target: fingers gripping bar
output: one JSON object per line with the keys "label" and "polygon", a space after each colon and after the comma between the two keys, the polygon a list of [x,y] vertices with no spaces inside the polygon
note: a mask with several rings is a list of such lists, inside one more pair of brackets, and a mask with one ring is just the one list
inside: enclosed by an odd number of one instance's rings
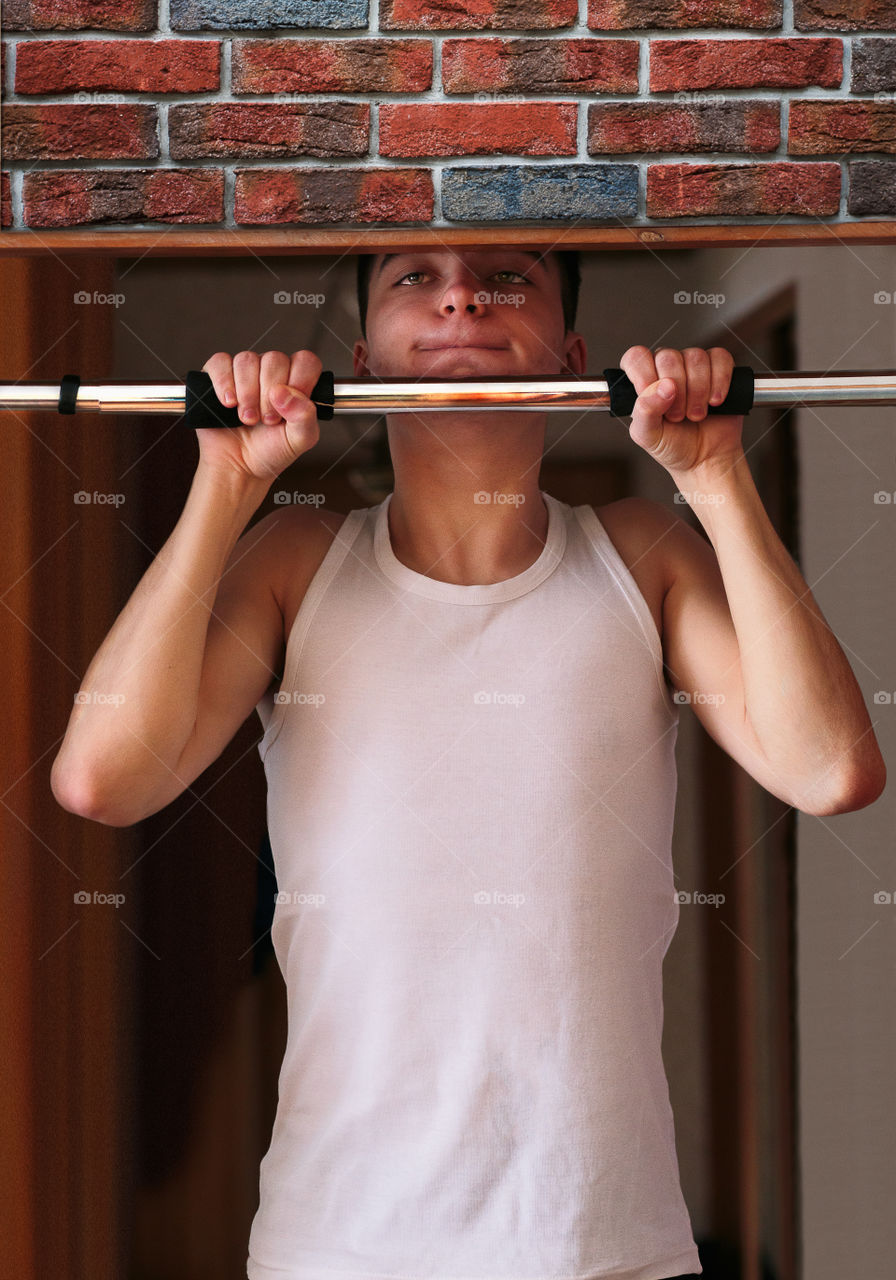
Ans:
{"label": "fingers gripping bar", "polygon": [[[734,366],[729,388],[724,400],[719,405],[708,405],[707,415],[747,415],[752,407],[754,395],[754,373],[750,366]],[[632,415],[637,395],[634,385],[621,369],[608,368],[603,371],[610,397],[610,413],[618,417]]]}
{"label": "fingers gripping bar", "polygon": [[[184,423],[190,428],[219,427],[239,427],[245,425],[239,417],[238,408],[223,405],[215,394],[211,378],[207,373],[199,371],[189,371],[185,380],[185,402]],[[333,416],[334,392],[334,374],[325,370],[314,387],[309,398],[316,404],[318,420],[330,420]]]}

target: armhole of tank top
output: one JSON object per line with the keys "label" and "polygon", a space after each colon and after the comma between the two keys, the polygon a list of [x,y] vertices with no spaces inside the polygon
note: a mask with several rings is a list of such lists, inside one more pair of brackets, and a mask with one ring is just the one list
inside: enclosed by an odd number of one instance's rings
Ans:
{"label": "armhole of tank top", "polygon": [[631,606],[654,660],[654,667],[663,702],[671,718],[678,719],[678,710],[664,677],[664,658],[661,639],[648,604],[633,575],[623,559],[593,507],[584,504],[574,509],[584,531]]}
{"label": "armhole of tank top", "polygon": [[[298,609],[287,639],[281,688],[290,688],[294,680],[301,650],[312,618],[326,591],[360,531],[368,509],[353,509],[340,527],[306,590]],[[267,727],[258,745],[262,763],[279,735],[284,720],[283,703],[277,702],[275,698]]]}

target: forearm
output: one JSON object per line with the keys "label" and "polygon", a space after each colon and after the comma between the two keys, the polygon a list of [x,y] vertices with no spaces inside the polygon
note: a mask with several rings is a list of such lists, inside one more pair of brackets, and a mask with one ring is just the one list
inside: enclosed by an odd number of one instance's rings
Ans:
{"label": "forearm", "polygon": [[71,795],[89,792],[93,779],[102,777],[104,786],[116,780],[127,786],[132,778],[150,783],[173,770],[195,726],[207,631],[220,576],[236,543],[268,489],[265,483],[205,470],[200,461],[183,511],[173,531],[147,570],[93,658],[82,681],[63,741],[53,766],[53,790]]}
{"label": "forearm", "polygon": [[744,454],[733,465],[715,466],[701,473],[672,474],[680,490],[686,495],[707,533],[717,557],[738,642],[745,703],[745,717],[770,767],[799,795],[809,788],[827,789],[833,794],[861,785],[862,776],[873,777],[883,764],[862,694],[842,648],[831,631],[801,573],[773,528],[757,491]]}

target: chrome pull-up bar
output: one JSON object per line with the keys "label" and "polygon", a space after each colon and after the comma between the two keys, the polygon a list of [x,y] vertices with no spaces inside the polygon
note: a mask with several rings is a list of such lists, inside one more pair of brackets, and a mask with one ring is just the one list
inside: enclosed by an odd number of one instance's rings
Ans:
{"label": "chrome pull-up bar", "polygon": [[[635,388],[621,369],[607,368],[603,380],[562,376],[505,377],[493,376],[469,380],[450,380],[354,377],[336,379],[331,371],[322,373],[310,396],[322,421],[338,414],[508,410],[525,411],[598,409],[620,417],[630,415],[636,398]],[[109,382],[83,385],[77,375],[67,375],[58,383],[0,383],[0,410],[45,410],[68,414],[83,412],[183,415],[188,428],[243,426],[236,409],[223,406],[215,396],[210,376],[204,372],[190,371],[184,384]],[[750,366],[735,366],[726,400],[708,409],[709,415],[747,414],[753,406],[842,405],[896,405],[896,370],[784,373],[758,379]]]}

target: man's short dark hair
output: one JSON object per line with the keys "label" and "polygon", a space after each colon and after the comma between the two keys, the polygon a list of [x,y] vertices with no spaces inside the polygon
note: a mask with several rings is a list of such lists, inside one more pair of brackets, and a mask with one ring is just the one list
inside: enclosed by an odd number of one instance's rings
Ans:
{"label": "man's short dark hair", "polygon": [[[550,251],[557,260],[560,273],[562,311],[566,333],[574,329],[581,281],[580,271],[579,250],[561,251]],[[376,254],[357,254],[357,298],[362,336],[366,339],[366,321],[370,276]]]}

